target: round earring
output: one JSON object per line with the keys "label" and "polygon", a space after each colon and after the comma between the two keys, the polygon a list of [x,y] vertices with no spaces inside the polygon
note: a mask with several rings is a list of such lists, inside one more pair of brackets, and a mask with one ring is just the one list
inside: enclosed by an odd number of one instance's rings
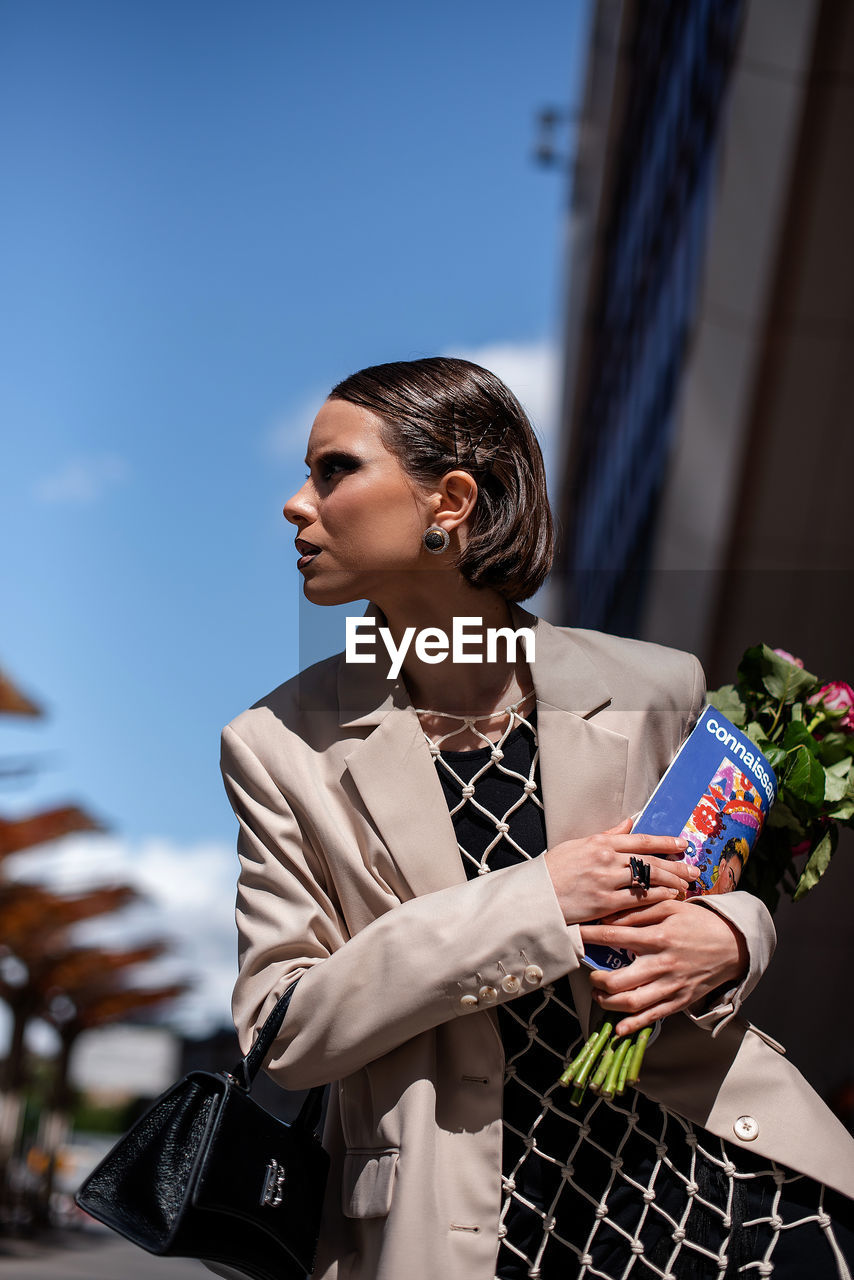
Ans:
{"label": "round earring", "polygon": [[422,539],[425,549],[432,554],[441,554],[446,550],[450,542],[450,536],[445,530],[435,525],[431,525],[425,532]]}

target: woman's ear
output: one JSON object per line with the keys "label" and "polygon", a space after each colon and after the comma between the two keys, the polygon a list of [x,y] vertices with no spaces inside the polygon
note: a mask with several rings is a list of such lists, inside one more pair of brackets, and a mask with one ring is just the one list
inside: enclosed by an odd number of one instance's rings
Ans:
{"label": "woman's ear", "polygon": [[429,498],[434,523],[450,533],[455,530],[462,532],[461,528],[471,517],[477,500],[478,492],[477,483],[469,472],[462,470],[454,470],[445,475]]}

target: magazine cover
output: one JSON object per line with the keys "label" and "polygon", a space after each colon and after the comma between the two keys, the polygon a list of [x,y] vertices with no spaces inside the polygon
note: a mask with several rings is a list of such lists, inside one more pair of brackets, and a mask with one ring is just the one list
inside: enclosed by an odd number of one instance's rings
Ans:
{"label": "magazine cover", "polygon": [[[681,836],[689,841],[685,859],[700,868],[701,877],[687,889],[688,896],[727,892],[737,887],[744,866],[777,794],[777,781],[772,768],[757,746],[713,707],[706,707],[632,828],[633,833]],[[600,946],[587,947],[584,960],[592,968],[618,968],[634,960],[633,952]]]}

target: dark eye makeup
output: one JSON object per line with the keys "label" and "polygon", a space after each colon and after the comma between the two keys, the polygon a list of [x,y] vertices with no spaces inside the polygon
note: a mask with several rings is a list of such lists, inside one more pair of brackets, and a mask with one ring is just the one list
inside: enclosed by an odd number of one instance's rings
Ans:
{"label": "dark eye makeup", "polygon": [[[345,473],[350,473],[358,469],[361,464],[360,459],[350,453],[335,451],[319,455],[315,462],[317,470],[324,481],[328,481],[338,474]],[[305,477],[309,478],[310,472]]]}

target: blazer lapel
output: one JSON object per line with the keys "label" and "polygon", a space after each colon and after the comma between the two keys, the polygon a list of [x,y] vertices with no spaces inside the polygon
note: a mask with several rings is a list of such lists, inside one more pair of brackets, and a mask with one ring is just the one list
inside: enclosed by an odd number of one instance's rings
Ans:
{"label": "blazer lapel", "polygon": [[627,738],[588,718],[609,705],[611,694],[600,673],[577,643],[566,633],[514,606],[515,623],[535,628],[536,656],[530,667],[536,693],[541,780],[549,847],[561,841],[596,832],[613,825],[619,819],[625,788],[628,751]]}
{"label": "blazer lapel", "polygon": [[[628,753],[627,738],[587,718],[610,703],[610,693],[600,674],[581,647],[566,633],[520,609],[513,608],[515,626],[534,626],[536,641],[536,657],[530,667],[537,697],[537,716],[541,783],[549,848],[562,841],[598,832],[615,824],[621,816],[625,789]],[[590,1018],[591,996],[584,969],[569,974],[577,1013],[586,1033]]]}
{"label": "blazer lapel", "polygon": [[364,741],[345,758],[350,774],[413,897],[428,893],[465,881],[465,874],[452,822],[428,747],[416,714],[411,707],[396,706]]}
{"label": "blazer lapel", "polygon": [[[338,689],[340,725],[350,728],[373,729],[345,758],[349,774],[413,898],[466,880],[452,821],[425,737],[402,680],[387,680],[379,663],[354,666],[347,664],[340,658]],[[372,605],[367,612],[382,617]]]}

